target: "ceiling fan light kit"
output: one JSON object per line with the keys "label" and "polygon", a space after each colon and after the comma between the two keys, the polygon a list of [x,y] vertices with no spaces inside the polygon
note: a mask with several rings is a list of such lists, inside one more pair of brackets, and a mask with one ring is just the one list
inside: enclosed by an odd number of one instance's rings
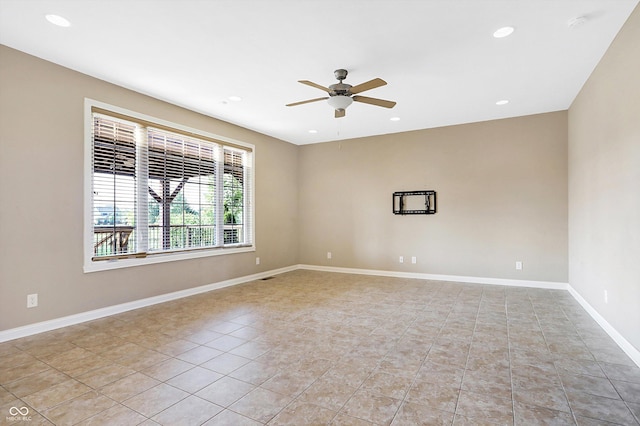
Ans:
{"label": "ceiling fan light kit", "polygon": [[352,104],[353,100],[351,97],[343,95],[337,95],[329,98],[327,102],[329,105],[335,109],[345,109]]}
{"label": "ceiling fan light kit", "polygon": [[299,80],[300,83],[322,90],[328,93],[330,97],[325,97],[296,102],[285,105],[288,106],[295,106],[318,101],[325,100],[335,111],[335,118],[340,118],[346,116],[346,108],[350,106],[354,101],[389,108],[393,108],[397,102],[362,96],[354,96],[352,95],[383,86],[387,84],[384,80],[377,78],[355,86],[352,86],[343,82],[348,75],[348,71],[344,69],[339,69],[334,71],[334,76],[339,82],[326,87],[307,80]]}

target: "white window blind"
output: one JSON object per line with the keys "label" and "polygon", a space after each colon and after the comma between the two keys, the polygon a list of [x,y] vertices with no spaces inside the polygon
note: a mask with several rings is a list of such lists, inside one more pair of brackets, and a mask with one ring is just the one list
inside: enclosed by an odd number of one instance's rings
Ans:
{"label": "white window blind", "polygon": [[216,237],[216,206],[217,190],[216,171],[220,156],[220,146],[209,142],[205,142],[155,129],[148,129],[149,166],[149,251],[155,251],[207,247],[215,247],[219,241]]}
{"label": "white window blind", "polygon": [[94,116],[93,127],[93,205],[92,211],[94,235],[94,255],[98,257],[135,253],[137,249],[135,227],[137,214],[136,147],[136,124],[111,120],[98,116]]}
{"label": "white window blind", "polygon": [[252,244],[252,192],[251,181],[252,152],[248,149],[170,130],[165,126],[155,127],[146,120],[125,119],[95,111],[92,115],[92,211],[93,245],[92,260],[98,260],[215,248],[241,247]]}

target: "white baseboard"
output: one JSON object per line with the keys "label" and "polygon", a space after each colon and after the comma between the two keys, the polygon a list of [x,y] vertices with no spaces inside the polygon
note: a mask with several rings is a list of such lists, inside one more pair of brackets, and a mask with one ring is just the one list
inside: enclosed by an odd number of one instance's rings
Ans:
{"label": "white baseboard", "polygon": [[568,283],[556,282],[506,279],[496,278],[476,277],[419,273],[392,271],[334,267],[310,265],[300,264],[297,268],[301,269],[330,272],[358,274],[363,275],[369,275],[419,279],[454,282],[511,286],[520,287],[527,287],[564,290],[568,290]]}
{"label": "white baseboard", "polygon": [[631,359],[640,368],[640,351],[637,349],[629,342],[612,326],[574,289],[569,284],[568,289],[569,292],[574,298],[590,315],[602,328]]}
{"label": "white baseboard", "polygon": [[529,287],[567,290],[568,284],[566,283],[488,278],[417,273],[349,268],[319,266],[313,265],[300,264],[287,267],[232,279],[197,287],[138,300],[63,317],[6,330],[0,331],[0,342],[3,342],[93,320],[140,308],[186,297],[275,275],[300,269],[330,272],[394,277],[483,284]]}
{"label": "white baseboard", "polygon": [[0,331],[0,342],[3,342],[48,331],[93,320],[120,313],[169,301],[178,299],[214,290],[226,287],[232,286],[299,269],[296,265],[293,266],[272,270],[201,286],[129,302],[72,315],[32,324],[2,331]]}
{"label": "white baseboard", "polygon": [[557,282],[522,280],[432,274],[349,268],[299,264],[286,267],[174,292],[103,308],[63,317],[6,330],[0,332],[0,342],[3,342],[85,322],[128,311],[186,297],[222,288],[236,285],[300,269],[329,272],[421,279],[441,281],[539,288],[548,289],[567,290],[631,359],[635,363],[640,367],[640,352],[632,345],[616,330],[567,283]]}

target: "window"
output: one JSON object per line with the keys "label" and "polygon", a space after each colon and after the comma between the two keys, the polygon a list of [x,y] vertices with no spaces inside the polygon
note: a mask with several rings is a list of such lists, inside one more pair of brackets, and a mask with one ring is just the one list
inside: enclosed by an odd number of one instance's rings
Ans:
{"label": "window", "polygon": [[253,146],[229,140],[181,126],[87,100],[88,129],[87,133],[88,143],[86,157],[88,164],[88,199],[85,230],[86,237],[85,270],[89,271],[184,258],[253,250],[253,174]]}

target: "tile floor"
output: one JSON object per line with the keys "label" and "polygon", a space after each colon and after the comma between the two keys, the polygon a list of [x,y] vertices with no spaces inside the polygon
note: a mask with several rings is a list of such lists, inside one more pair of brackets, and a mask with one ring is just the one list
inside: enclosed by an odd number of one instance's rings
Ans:
{"label": "tile floor", "polygon": [[459,425],[612,424],[637,425],[640,418],[640,370],[565,291],[454,283],[305,271],[296,271],[261,280],[0,344],[0,424],[25,424],[16,409],[29,410],[29,425],[49,424],[114,425],[342,425]]}

